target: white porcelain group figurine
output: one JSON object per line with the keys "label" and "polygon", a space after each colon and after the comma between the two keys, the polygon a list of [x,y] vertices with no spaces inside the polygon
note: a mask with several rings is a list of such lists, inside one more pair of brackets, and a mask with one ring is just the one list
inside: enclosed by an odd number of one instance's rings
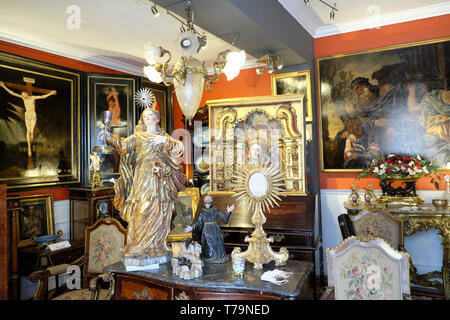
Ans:
{"label": "white porcelain group figurine", "polygon": [[172,252],[173,256],[171,260],[172,270],[175,275],[183,279],[188,280],[199,277],[202,275],[203,262],[200,257],[201,249],[201,245],[194,241],[189,241],[187,242],[180,242],[172,243]]}
{"label": "white porcelain group figurine", "polygon": [[93,151],[92,154],[89,155],[89,170],[92,172],[99,172],[100,170],[100,163],[104,161],[101,159],[96,151]]}

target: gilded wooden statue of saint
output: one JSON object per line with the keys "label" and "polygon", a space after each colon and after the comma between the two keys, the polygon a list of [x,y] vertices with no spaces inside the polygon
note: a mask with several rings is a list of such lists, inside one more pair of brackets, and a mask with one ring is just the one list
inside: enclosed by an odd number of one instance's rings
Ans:
{"label": "gilded wooden statue of saint", "polygon": [[123,139],[105,132],[106,142],[114,148],[121,156],[119,172],[121,177],[116,181],[114,188],[116,193],[114,201],[115,207],[120,210],[121,218],[128,222],[127,244],[122,250],[124,265],[141,266],[151,264],[169,262],[171,257],[171,251],[166,244],[166,239],[170,229],[171,218],[178,192],[184,190],[186,178],[180,165],[174,160],[184,152],[183,142],[174,139],[160,128],[158,124],[160,117],[158,111],[152,108],[157,104],[155,98],[152,107],[145,108],[133,135]]}

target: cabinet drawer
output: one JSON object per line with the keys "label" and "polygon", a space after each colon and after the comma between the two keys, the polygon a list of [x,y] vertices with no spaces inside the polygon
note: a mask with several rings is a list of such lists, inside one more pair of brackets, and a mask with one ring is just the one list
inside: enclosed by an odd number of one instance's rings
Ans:
{"label": "cabinet drawer", "polygon": [[153,283],[145,281],[123,279],[119,277],[117,277],[118,284],[117,284],[120,289],[118,292],[119,296],[115,299],[124,300],[170,300],[170,288],[166,287]]}
{"label": "cabinet drawer", "polygon": [[176,288],[176,286],[173,290],[173,300],[191,300],[195,299],[195,293],[191,290],[193,289],[181,288]]}
{"label": "cabinet drawer", "polygon": [[309,251],[290,250],[289,251],[289,258],[290,260],[309,261],[314,263],[314,252],[310,251]]}
{"label": "cabinet drawer", "polygon": [[[291,246],[314,247],[313,232],[303,232],[289,233],[285,232],[269,231],[265,230],[267,237],[272,236],[274,240],[272,245],[283,246]],[[231,245],[234,244],[246,244],[245,239],[246,236],[251,236],[252,231],[238,231],[224,230],[223,232],[225,244]]]}

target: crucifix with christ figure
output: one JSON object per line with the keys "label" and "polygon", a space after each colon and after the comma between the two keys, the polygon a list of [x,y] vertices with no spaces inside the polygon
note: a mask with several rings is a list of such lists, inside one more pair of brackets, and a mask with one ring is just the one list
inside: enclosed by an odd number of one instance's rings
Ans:
{"label": "crucifix with christ figure", "polygon": [[[35,80],[31,78],[24,77],[23,80],[27,85],[23,85],[14,83],[4,82],[0,81],[0,87],[2,87],[10,94],[23,100],[24,105],[25,109],[25,117],[26,135],[28,147],[28,158],[31,159],[32,157],[32,146],[34,139],[34,132],[37,121],[37,115],[35,105],[35,100],[40,99],[44,99],[52,95],[56,95],[56,90],[51,90],[33,87]],[[34,91],[36,93],[42,93],[42,95],[33,95]],[[19,90],[20,94],[13,91],[11,89]]]}

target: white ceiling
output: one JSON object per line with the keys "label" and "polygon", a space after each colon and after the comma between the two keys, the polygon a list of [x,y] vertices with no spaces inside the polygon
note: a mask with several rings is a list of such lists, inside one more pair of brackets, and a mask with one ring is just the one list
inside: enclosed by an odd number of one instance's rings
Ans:
{"label": "white ceiling", "polygon": [[[145,64],[143,53],[144,44],[149,41],[156,45],[160,45],[172,52],[174,63],[179,56],[175,44],[181,24],[160,8],[161,14],[157,19],[150,14],[150,1],[144,0],[0,0],[0,40],[14,43],[136,75],[143,75],[142,68]],[[325,1],[331,4],[336,3],[337,10],[334,21],[329,19],[330,9],[318,0],[310,0],[309,6],[305,5],[303,0],[277,0],[314,38],[334,34],[358,30],[390,24],[435,16],[450,13],[450,2],[435,0],[360,0],[356,1],[344,0]],[[196,30],[207,34],[207,46],[195,56],[210,68],[218,53],[226,49],[237,50],[234,46],[196,26]],[[71,18],[75,16],[73,11],[67,11],[74,4],[80,11],[81,23],[80,28],[71,28]],[[247,68],[256,65],[256,57],[248,56]],[[194,6],[196,0],[191,0]]]}
{"label": "white ceiling", "polygon": [[324,4],[319,0],[310,0],[309,5],[305,5],[304,0],[278,0],[287,11],[315,38],[348,32],[379,27],[392,24],[421,19],[447,14],[450,14],[450,1],[434,0],[327,0],[323,1],[334,6],[339,10],[335,12],[334,20],[330,20],[330,14],[331,8]]}

